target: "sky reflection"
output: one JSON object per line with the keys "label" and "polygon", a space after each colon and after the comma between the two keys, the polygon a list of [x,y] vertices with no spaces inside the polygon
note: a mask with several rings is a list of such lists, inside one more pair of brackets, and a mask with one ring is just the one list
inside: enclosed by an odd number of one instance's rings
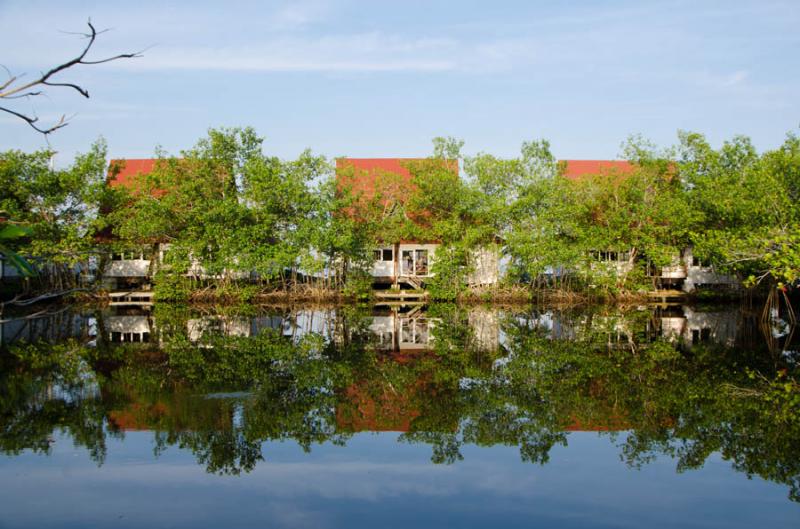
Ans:
{"label": "sky reflection", "polygon": [[553,448],[550,462],[544,466],[521,463],[517,447],[464,447],[465,460],[453,465],[431,465],[429,447],[397,442],[397,433],[357,434],[343,447],[325,443],[306,454],[292,442],[264,443],[265,461],[248,474],[233,476],[208,475],[189,453],[173,446],[155,458],[150,432],[131,432],[122,440],[110,440],[107,461],[100,468],[66,438],[56,439],[50,456],[28,454],[0,460],[0,495],[3,506],[3,527],[385,527],[485,527],[501,525],[505,527],[752,527],[785,526],[800,517],[800,505],[786,502],[783,487],[757,479],[742,479],[719,457],[710,457],[702,470],[676,474],[673,461],[665,456],[638,471],[623,464],[612,436],[586,432],[569,433],[568,447]]}

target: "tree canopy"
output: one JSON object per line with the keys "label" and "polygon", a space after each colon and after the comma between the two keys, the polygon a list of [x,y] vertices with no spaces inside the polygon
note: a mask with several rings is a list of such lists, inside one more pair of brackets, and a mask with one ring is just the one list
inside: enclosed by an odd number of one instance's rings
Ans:
{"label": "tree canopy", "polygon": [[[497,250],[507,271],[504,286],[580,290],[605,295],[638,292],[653,287],[652,269],[682,264],[685,249],[719,272],[739,276],[749,286],[792,288],[800,279],[800,139],[790,134],[782,146],[759,154],[748,138],[736,137],[715,150],[701,134],[681,132],[677,145],[663,151],[635,136],[623,146],[629,169],[577,175],[567,174],[565,163],[556,161],[546,140],[525,142],[516,158],[502,159],[489,154],[462,155],[463,141],[435,137],[430,157],[403,162],[407,176],[383,172],[372,175],[370,195],[348,184],[346,167],[335,170],[332,161],[306,150],[291,161],[266,154],[263,139],[251,128],[212,129],[191,148],[174,155],[159,151],[153,170],[124,186],[106,186],[106,151],[101,140],[65,170],[50,167],[48,151],[25,153],[10,151],[0,154],[0,184],[9,191],[0,199],[2,217],[30,231],[30,236],[4,239],[7,252],[68,266],[111,250],[138,248],[155,255],[154,243],[170,250],[156,280],[166,297],[184,296],[201,287],[194,281],[201,276],[228,290],[253,293],[235,280],[256,281],[257,289],[356,292],[368,285],[372,250],[386,243],[407,240],[440,243],[428,286],[433,297],[451,299],[464,292],[481,248]],[[603,263],[602,257],[614,254],[614,264]]]}

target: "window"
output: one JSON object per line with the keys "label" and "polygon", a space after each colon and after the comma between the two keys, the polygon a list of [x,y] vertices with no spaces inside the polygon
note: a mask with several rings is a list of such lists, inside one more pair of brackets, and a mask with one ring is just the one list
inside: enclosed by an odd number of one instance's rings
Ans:
{"label": "window", "polygon": [[401,261],[402,273],[405,275],[429,275],[429,268],[428,249],[418,249],[416,250],[403,250],[401,256],[402,257]]}
{"label": "window", "polygon": [[386,331],[384,332],[380,332],[377,334],[378,342],[378,347],[383,349],[390,348],[394,346],[394,331]]}
{"label": "window", "polygon": [[385,248],[383,249],[377,249],[373,251],[373,257],[375,261],[393,262],[393,250],[390,248]]}
{"label": "window", "polygon": [[428,321],[422,318],[406,319],[405,318],[400,320],[401,342],[405,345],[413,344],[420,345],[427,345],[429,341],[429,330]]}
{"label": "window", "polygon": [[418,275],[428,275],[428,250],[415,250],[415,273]]}
{"label": "window", "polygon": [[630,256],[630,251],[592,251],[590,254],[597,260],[603,262],[607,262],[611,263],[616,262],[624,262],[629,260]]}
{"label": "window", "polygon": [[113,253],[111,257],[112,261],[138,260],[145,260],[144,252],[140,251],[124,251],[126,252]]}
{"label": "window", "polygon": [[403,274],[408,275],[412,275],[414,269],[413,256],[413,252],[409,250],[404,250],[402,253],[402,268]]}

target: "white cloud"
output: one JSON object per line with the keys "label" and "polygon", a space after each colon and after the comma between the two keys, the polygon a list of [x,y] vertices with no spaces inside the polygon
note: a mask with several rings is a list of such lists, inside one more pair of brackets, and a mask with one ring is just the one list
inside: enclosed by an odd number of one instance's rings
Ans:
{"label": "white cloud", "polygon": [[[161,461],[135,465],[117,465],[107,464],[98,472],[96,468],[87,467],[74,468],[72,478],[79,481],[92,479],[112,487],[117,483],[136,484],[149,484],[157,467],[160,485],[170,487],[183,487],[203,485],[211,481],[229,487],[258,483],[259,489],[272,498],[290,498],[308,495],[329,499],[341,499],[365,501],[380,501],[387,498],[410,494],[428,497],[453,497],[472,490],[521,498],[529,498],[539,493],[536,476],[532,474],[506,473],[499,477],[489,479],[493,469],[489,463],[475,461],[454,466],[432,465],[428,461],[395,463],[361,460],[325,461],[275,462],[263,462],[251,473],[236,478],[217,480],[204,472],[202,467],[194,464],[178,464]],[[27,473],[29,483],[49,481],[52,469],[34,468]]]}
{"label": "white cloud", "polygon": [[296,1],[284,6],[277,10],[271,18],[275,27],[279,29],[292,29],[305,27],[313,23],[319,22],[324,20],[331,10],[331,4],[320,1],[308,1],[298,2]]}
{"label": "white cloud", "polygon": [[749,76],[749,72],[743,70],[739,70],[731,74],[726,77],[723,84],[726,86],[732,86],[739,85],[746,81]]}
{"label": "white cloud", "polygon": [[728,90],[740,90],[748,88],[749,83],[750,73],[746,70],[738,70],[731,72],[705,71],[687,75],[687,80],[700,87],[706,88],[712,91],[716,92]]}
{"label": "white cloud", "polygon": [[512,68],[526,56],[532,42],[525,40],[500,40],[493,43],[466,43],[450,38],[408,38],[376,32],[365,33],[308,38],[290,37],[278,38],[250,45],[212,46],[159,46],[148,51],[146,60],[122,61],[111,64],[107,67],[142,70],[208,70],[241,71],[382,72],[403,71],[434,72],[451,71],[480,71]]}
{"label": "white cloud", "polygon": [[443,71],[456,69],[459,63],[450,55],[441,53],[436,47],[419,46],[419,52],[410,51],[398,45],[390,39],[382,39],[373,34],[310,40],[282,39],[254,46],[204,47],[159,47],[148,51],[147,60],[120,62],[113,65],[117,68],[144,70],[212,70],[235,71],[310,71],[315,72],[358,71]]}

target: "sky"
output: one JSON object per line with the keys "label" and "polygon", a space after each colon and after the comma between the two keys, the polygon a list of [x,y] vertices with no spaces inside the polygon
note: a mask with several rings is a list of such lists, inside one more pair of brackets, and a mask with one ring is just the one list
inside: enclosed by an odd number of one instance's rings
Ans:
{"label": "sky", "polygon": [[[211,127],[253,126],[265,140],[264,151],[287,159],[307,148],[325,156],[384,157],[429,155],[433,136],[451,136],[465,140],[464,153],[486,152],[504,157],[516,156],[523,141],[546,138],[559,159],[611,159],[620,156],[622,141],[636,133],[663,147],[676,143],[678,129],[704,133],[715,146],[739,133],[750,137],[760,150],[777,147],[800,123],[800,1],[503,1],[365,1],[347,0],[150,2],[0,0],[1,65],[27,79],[77,54],[85,43],[79,37],[88,19],[105,32],[99,36],[90,58],[143,50],[142,57],[67,70],[56,80],[79,83],[91,92],[88,101],[69,89],[51,87],[45,97],[13,102],[15,110],[38,114],[43,125],[68,115],[70,124],[49,137],[62,165],[102,135],[112,158],[151,157],[157,146],[173,154],[192,146]],[[12,116],[0,114],[0,149],[36,150],[48,146],[43,137]]]}

